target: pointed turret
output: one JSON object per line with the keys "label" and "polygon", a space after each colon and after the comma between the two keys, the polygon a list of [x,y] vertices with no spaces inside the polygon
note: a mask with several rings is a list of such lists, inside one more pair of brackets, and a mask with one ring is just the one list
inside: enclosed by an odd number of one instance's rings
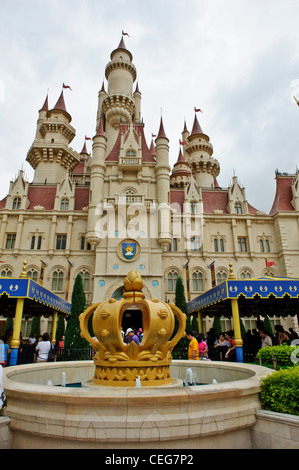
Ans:
{"label": "pointed turret", "polygon": [[141,122],[141,93],[139,89],[138,83],[137,81],[136,88],[134,94],[135,110],[133,118],[134,122]]}
{"label": "pointed turret", "polygon": [[50,115],[54,112],[58,113],[57,112],[61,113],[67,118],[69,123],[72,121],[72,117],[71,116],[67,111],[65,103],[63,91],[62,91],[59,97],[57,102],[52,110],[48,111],[48,116],[52,116]]}
{"label": "pointed turret", "polygon": [[39,112],[43,111],[47,112],[49,110],[48,99],[48,93],[45,100],[45,101],[42,107],[39,111]]}
{"label": "pointed turret", "polygon": [[85,140],[81,153],[80,151],[80,155],[89,155],[88,151],[87,150],[86,142]]}
{"label": "pointed turret", "polygon": [[185,151],[185,158],[190,167],[199,187],[213,188],[215,179],[216,179],[220,172],[220,166],[218,161],[212,157],[213,153],[213,148],[208,135],[204,134],[200,125],[196,114],[195,114],[192,131],[186,140],[187,144]]}
{"label": "pointed turret", "polygon": [[180,186],[184,187],[185,185],[189,183],[190,178],[191,174],[191,170],[189,166],[186,162],[182,152],[180,148],[178,159],[174,166],[171,176],[170,181],[171,186]]}
{"label": "pointed turret", "polygon": [[199,123],[196,113],[195,116],[193,126],[191,133],[189,137],[193,137],[195,136],[202,135],[204,134]]}
{"label": "pointed turret", "polygon": [[161,117],[160,126],[158,135],[156,140],[160,138],[164,138],[168,140],[169,142],[169,140],[166,135],[164,128],[163,119],[161,115]]}
{"label": "pointed turret", "polygon": [[46,118],[47,113],[49,108],[48,101],[48,93],[45,100],[45,101],[42,107],[39,111],[39,115],[38,117],[36,134],[35,139],[41,139],[42,137],[40,133],[40,129],[43,123],[43,122]]}

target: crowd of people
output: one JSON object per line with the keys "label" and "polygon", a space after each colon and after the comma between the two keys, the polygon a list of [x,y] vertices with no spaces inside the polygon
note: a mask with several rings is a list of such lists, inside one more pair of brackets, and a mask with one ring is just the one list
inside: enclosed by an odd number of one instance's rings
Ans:
{"label": "crowd of people", "polygon": [[[188,330],[185,335],[189,342],[188,353],[188,359],[193,360],[236,361],[236,348],[234,338],[234,331],[230,330],[216,335],[215,329],[211,328],[205,335]],[[298,334],[290,327],[288,332],[280,325],[276,325],[274,336],[264,329],[256,329],[248,330],[243,337],[243,350],[245,355],[249,355],[252,359],[255,357],[259,349],[269,346],[282,345],[291,345],[292,341],[298,338]]]}

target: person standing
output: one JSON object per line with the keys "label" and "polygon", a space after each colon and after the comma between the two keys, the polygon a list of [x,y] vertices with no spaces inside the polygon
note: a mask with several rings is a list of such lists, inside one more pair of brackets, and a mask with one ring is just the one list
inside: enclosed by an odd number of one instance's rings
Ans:
{"label": "person standing", "polygon": [[261,329],[259,333],[262,340],[261,348],[268,347],[268,346],[272,346],[272,341],[270,337],[266,331]]}
{"label": "person standing", "polygon": [[35,350],[37,354],[36,362],[47,362],[48,360],[49,353],[52,347],[52,345],[49,339],[50,338],[48,333],[44,333],[42,337],[42,341],[38,342],[38,343]]}
{"label": "person standing", "polygon": [[188,359],[191,360],[199,360],[199,351],[198,342],[194,336],[193,331],[189,330],[186,332],[186,336],[189,341],[188,355]]}

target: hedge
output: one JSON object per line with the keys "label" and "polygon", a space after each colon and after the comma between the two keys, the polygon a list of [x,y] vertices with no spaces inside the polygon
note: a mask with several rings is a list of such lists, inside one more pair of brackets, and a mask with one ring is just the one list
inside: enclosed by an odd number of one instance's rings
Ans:
{"label": "hedge", "polygon": [[291,354],[296,348],[296,346],[282,345],[277,346],[271,346],[260,349],[257,354],[255,360],[256,362],[260,362],[259,361],[260,356],[263,364],[272,364],[272,353],[275,357],[278,365],[285,366],[289,366],[293,365],[291,358]]}
{"label": "hedge", "polygon": [[299,416],[299,365],[294,365],[294,366],[281,370],[261,379],[261,389],[260,396],[263,409],[270,411],[294,415]]}

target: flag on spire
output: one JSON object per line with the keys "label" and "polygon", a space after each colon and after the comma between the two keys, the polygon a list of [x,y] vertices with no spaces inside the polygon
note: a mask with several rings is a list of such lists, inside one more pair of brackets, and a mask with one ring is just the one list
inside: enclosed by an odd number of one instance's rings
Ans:
{"label": "flag on spire", "polygon": [[180,139],[179,141],[180,145],[187,145],[187,144],[184,140],[183,143]]}
{"label": "flag on spire", "polygon": [[128,33],[126,33],[123,31],[122,30],[122,35],[125,36],[126,36],[130,37]]}
{"label": "flag on spire", "polygon": [[72,91],[71,87],[67,85],[66,86],[63,82],[63,88],[66,89],[70,89]]}
{"label": "flag on spire", "polygon": [[85,141],[88,140],[93,140],[85,135]]}
{"label": "flag on spire", "polygon": [[194,111],[197,113],[198,112],[204,113],[203,112],[201,109],[194,107]]}
{"label": "flag on spire", "polygon": [[158,136],[152,133],[152,138],[154,138]]}

